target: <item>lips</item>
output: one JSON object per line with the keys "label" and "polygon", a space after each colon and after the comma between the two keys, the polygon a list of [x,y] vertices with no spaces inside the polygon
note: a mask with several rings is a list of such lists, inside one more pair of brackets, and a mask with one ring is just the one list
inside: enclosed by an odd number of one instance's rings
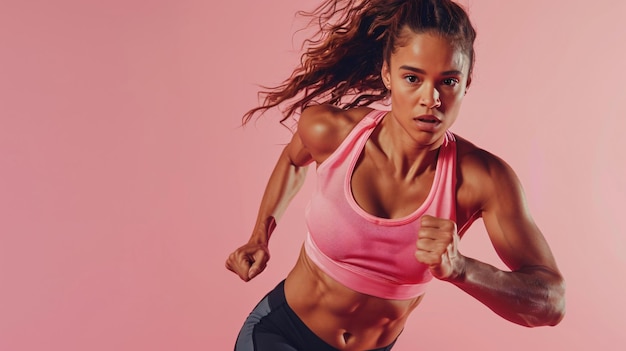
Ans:
{"label": "lips", "polygon": [[431,115],[423,115],[413,118],[417,121],[423,122],[426,123],[431,123],[436,124],[441,123],[441,120],[436,117],[437,116]]}
{"label": "lips", "polygon": [[418,130],[429,133],[434,133],[440,130],[441,126],[443,125],[440,119],[433,115],[426,114],[414,118],[415,124]]}

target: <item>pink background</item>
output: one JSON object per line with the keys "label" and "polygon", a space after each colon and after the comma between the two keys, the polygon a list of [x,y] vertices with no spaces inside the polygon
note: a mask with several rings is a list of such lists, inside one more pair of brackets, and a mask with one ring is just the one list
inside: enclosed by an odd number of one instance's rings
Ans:
{"label": "pink background", "polygon": [[[273,257],[265,273],[247,285],[223,268],[227,254],[247,239],[266,180],[289,132],[277,123],[277,112],[244,129],[238,127],[240,115],[256,103],[256,84],[278,84],[298,62],[297,49],[303,34],[292,34],[303,25],[292,16],[297,9],[311,9],[318,0],[167,1],[3,0],[0,6],[0,350],[125,350],[230,350],[242,321],[259,299],[289,272],[304,236],[303,209],[315,180],[312,174],[277,229],[271,246]],[[626,2],[619,0],[586,1],[524,0],[465,0],[479,34],[474,82],[454,131],[504,158],[515,168],[525,187],[532,212],[547,237],[568,283],[566,319],[556,328],[527,329],[506,322],[451,285],[437,281],[410,320],[396,350],[617,350],[625,347],[626,235],[623,210],[626,191],[625,138],[620,138],[626,123],[626,51],[624,47]],[[499,265],[480,222],[462,240],[461,252]]]}

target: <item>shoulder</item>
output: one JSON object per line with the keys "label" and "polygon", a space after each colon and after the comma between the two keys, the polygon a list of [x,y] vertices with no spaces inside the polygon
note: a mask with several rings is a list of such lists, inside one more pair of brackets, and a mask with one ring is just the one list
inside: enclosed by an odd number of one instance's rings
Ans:
{"label": "shoulder", "polygon": [[469,141],[455,134],[455,138],[457,141],[457,155],[459,166],[464,171],[472,173],[479,173],[473,175],[481,175],[485,176],[490,175],[495,175],[500,172],[510,170],[510,167],[504,160],[490,152],[478,147]]}
{"label": "shoulder", "polygon": [[458,182],[457,195],[460,205],[474,211],[485,210],[491,205],[498,202],[504,197],[509,198],[511,204],[522,200],[522,190],[520,182],[513,169],[501,158],[489,152],[458,136],[455,136],[457,140],[457,176]]}
{"label": "shoulder", "polygon": [[337,149],[337,148],[350,132],[372,109],[366,107],[362,107],[346,110],[341,109],[331,105],[316,105],[306,108],[302,113],[298,122],[297,132],[303,144],[308,150],[316,162],[320,163]]}

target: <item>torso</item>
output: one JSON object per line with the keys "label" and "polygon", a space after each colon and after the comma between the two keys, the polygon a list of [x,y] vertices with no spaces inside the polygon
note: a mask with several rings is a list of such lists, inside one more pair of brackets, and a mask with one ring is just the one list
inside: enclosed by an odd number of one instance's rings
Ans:
{"label": "torso", "polygon": [[[309,328],[324,341],[340,350],[368,350],[387,346],[395,340],[403,329],[408,316],[422,300],[423,295],[407,300],[389,300],[359,293],[347,288],[330,277],[318,268],[302,250],[295,266],[288,276],[285,283],[285,293],[289,305]],[[390,218],[401,217],[413,211],[424,202],[433,180],[434,167],[427,169],[411,181],[394,182],[393,174],[381,174],[376,162],[382,162],[373,141],[368,140],[365,150],[353,175],[352,184],[355,199],[363,209],[375,215]],[[457,187],[457,226],[461,229],[477,210],[471,189],[461,181]],[[370,111],[369,109],[356,109],[344,117],[342,131],[336,135],[340,142],[354,125]],[[457,148],[458,179],[462,180],[462,157],[475,147],[461,138]],[[393,204],[380,200],[394,198]],[[394,192],[394,197],[379,195]]]}
{"label": "torso", "polygon": [[323,340],[337,349],[346,351],[367,350],[386,346],[392,343],[398,336],[402,330],[409,314],[420,302],[423,295],[409,300],[388,300],[362,294],[349,289],[332,279],[311,262],[302,250],[295,266],[288,276],[285,283],[285,293],[288,304],[310,329]]}

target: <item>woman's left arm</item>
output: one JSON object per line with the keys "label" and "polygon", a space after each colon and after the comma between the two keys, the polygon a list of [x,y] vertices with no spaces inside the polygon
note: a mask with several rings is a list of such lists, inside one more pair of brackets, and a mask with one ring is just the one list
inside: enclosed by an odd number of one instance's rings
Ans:
{"label": "woman's left arm", "polygon": [[491,241],[498,254],[511,271],[503,271],[489,264],[462,255],[457,251],[458,237],[455,223],[448,220],[425,216],[422,220],[422,228],[419,234],[416,256],[420,261],[430,265],[432,274],[439,279],[451,282],[477,299],[504,318],[515,323],[530,327],[558,324],[563,318],[565,310],[565,284],[551,251],[543,235],[534,222],[527,208],[522,188],[518,179],[513,171],[505,162],[490,154],[480,150],[479,167],[470,167],[473,186],[480,189],[479,202],[483,220]]}

